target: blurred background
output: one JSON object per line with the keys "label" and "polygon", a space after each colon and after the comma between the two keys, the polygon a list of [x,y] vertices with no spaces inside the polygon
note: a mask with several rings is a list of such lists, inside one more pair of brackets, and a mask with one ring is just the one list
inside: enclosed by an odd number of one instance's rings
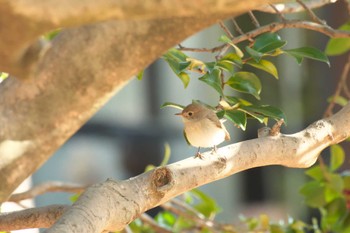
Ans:
{"label": "blurred background", "polygon": [[[33,185],[49,181],[64,181],[84,184],[91,184],[111,178],[124,180],[142,173],[148,164],[158,165],[164,156],[164,144],[169,143],[171,150],[171,163],[194,155],[197,149],[187,145],[182,134],[183,125],[180,118],[173,115],[179,110],[169,108],[159,109],[164,102],[169,101],[187,105],[195,98],[215,106],[220,96],[203,82],[197,80],[196,74],[191,74],[191,80],[188,88],[184,90],[183,85],[163,60],[158,60],[145,70],[143,81],[134,79],[118,93],[58,151],[52,157],[32,178]],[[308,211],[302,208],[302,197],[298,193],[298,189],[306,180],[303,169],[295,169],[278,166],[271,166],[260,168],[254,168],[204,186],[199,188],[215,199],[223,209],[217,218],[221,221],[229,223],[236,222],[239,215],[256,216],[264,212],[276,220],[285,219],[289,216],[308,220]],[[308,60],[299,65],[291,57],[281,56],[276,59],[280,79],[276,80],[267,73],[257,73],[263,84],[261,103],[276,106],[283,110],[288,120],[288,126],[282,128],[282,132],[287,134],[297,132],[322,116],[327,105],[326,99],[333,94],[345,60],[344,56],[330,58],[331,64],[330,68],[324,63]],[[288,42],[286,48],[295,48],[305,46],[312,46],[323,50],[329,38],[319,33],[298,29],[286,29],[277,33]],[[186,47],[202,48],[206,47],[210,48],[220,44],[217,39],[224,33],[219,26],[215,25],[189,38],[180,44]],[[315,11],[321,18],[327,20],[329,25],[336,28],[347,19],[341,1]],[[232,138],[229,144],[257,137],[257,130],[264,126],[254,121],[249,121],[246,132],[239,130],[228,122],[226,124]],[[35,198],[35,205],[40,206],[52,204],[70,204],[70,194],[50,193]],[[235,18],[244,31],[254,29],[251,19],[246,15]],[[256,12],[256,16],[262,25],[279,19],[273,15]],[[206,61],[214,60],[214,55],[203,53],[185,53],[191,56]],[[301,13],[286,16],[290,18],[307,18],[306,14]],[[225,24],[232,29],[232,23],[229,19]]]}

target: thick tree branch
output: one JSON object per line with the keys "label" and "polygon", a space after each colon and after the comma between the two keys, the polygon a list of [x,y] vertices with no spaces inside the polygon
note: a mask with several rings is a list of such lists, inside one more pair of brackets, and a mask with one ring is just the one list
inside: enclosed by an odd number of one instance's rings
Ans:
{"label": "thick tree branch", "polygon": [[[49,232],[100,232],[104,230],[118,230],[147,210],[163,203],[184,192],[199,186],[250,168],[269,165],[279,165],[302,168],[311,166],[317,159],[322,150],[332,144],[338,143],[350,136],[350,104],[349,104],[336,114],[328,118],[315,122],[302,131],[291,135],[279,134],[275,136],[266,135],[257,139],[236,143],[219,149],[218,154],[204,153],[205,160],[190,158],[159,168],[125,181],[117,181],[109,180],[101,184],[96,185],[88,189],[66,214]],[[45,208],[32,209],[0,215],[0,230],[10,230],[27,228],[31,226],[41,227],[50,227],[61,215],[66,208],[49,206]],[[36,186],[32,190],[42,190],[38,193],[50,190],[65,190],[66,185],[58,183]],[[202,225],[212,224],[199,216]],[[28,219],[35,219],[34,223],[29,223],[21,218]],[[73,192],[81,192],[73,184]],[[43,218],[45,212],[49,213],[47,219]],[[77,225],[83,218],[85,222],[81,225]],[[78,217],[79,221],[75,219],[70,219]],[[13,218],[17,221],[12,223]],[[88,228],[84,228],[86,223]],[[70,228],[66,229],[67,224]]]}
{"label": "thick tree branch", "polygon": [[87,189],[73,205],[48,232],[52,233],[59,232],[101,232],[105,230],[113,231],[123,229],[129,223],[145,211],[159,205],[188,190],[251,168],[272,165],[280,165],[289,167],[302,168],[310,167],[317,159],[321,151],[330,145],[341,142],[350,136],[350,103],[340,111],[331,117],[315,122],[305,129],[297,133],[289,135],[280,134],[276,136],[269,136],[237,143],[220,148],[216,154],[204,153],[204,160],[196,159],[192,157],[148,172],[128,180],[122,181],[109,180],[103,183],[95,185]]}
{"label": "thick tree branch", "polygon": [[[67,0],[55,1],[57,0],[0,0],[0,34],[4,35],[0,41],[0,71],[6,72],[19,78],[29,78],[36,74],[36,68],[39,64],[42,56],[46,51],[48,47],[41,42],[43,41],[37,41],[38,37],[46,32],[59,28],[63,28],[79,26],[86,24],[100,22],[108,20],[138,20],[142,21],[146,20],[177,19],[181,18],[194,17],[198,15],[208,16],[216,14],[229,15],[233,13],[237,14],[269,1],[261,1],[257,3],[253,1],[242,2],[237,0],[226,1],[222,0],[205,0],[198,4],[194,2],[182,0],[179,1],[175,0],[165,1],[149,0],[141,3],[137,1],[133,2],[126,0],[102,0],[98,1],[90,0],[73,1]],[[271,3],[277,0],[270,0]]]}

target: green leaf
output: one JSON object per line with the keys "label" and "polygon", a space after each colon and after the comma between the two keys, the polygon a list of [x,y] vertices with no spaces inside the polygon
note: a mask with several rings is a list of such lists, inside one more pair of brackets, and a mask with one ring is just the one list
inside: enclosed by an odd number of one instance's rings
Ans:
{"label": "green leaf", "polygon": [[240,58],[237,54],[233,53],[229,53],[227,54],[220,59],[219,61],[224,61],[230,63],[239,67],[242,67],[242,61],[241,56]]}
{"label": "green leaf", "polygon": [[258,62],[257,62],[254,60],[248,60],[246,64],[262,70],[267,72],[272,75],[277,79],[278,79],[278,74],[277,69],[274,64],[269,61],[263,59]]}
{"label": "green leaf", "polygon": [[194,189],[190,191],[199,201],[199,203],[194,205],[194,208],[204,215],[205,216],[209,218],[213,216],[214,214],[218,213],[221,209],[217,204],[215,200],[201,191],[197,189]]}
{"label": "green leaf", "polygon": [[260,94],[262,88],[261,83],[259,79],[254,73],[248,72],[237,72],[231,77],[229,79],[226,83],[227,84],[232,88],[240,92],[252,94],[256,99],[260,99],[259,93]]}
{"label": "green leaf", "polygon": [[56,29],[47,33],[43,36],[44,38],[45,39],[49,41],[52,41],[61,31],[61,29]]}
{"label": "green leaf", "polygon": [[214,68],[211,73],[209,71],[204,75],[198,79],[204,82],[213,88],[222,96],[223,94],[221,79],[221,71],[220,69]]}
{"label": "green leaf", "polygon": [[225,118],[226,118],[235,124],[235,125],[239,126],[242,130],[245,130],[246,128],[247,121],[246,114],[244,112],[237,110],[226,110],[225,113]]}
{"label": "green leaf", "polygon": [[245,110],[253,113],[257,113],[276,120],[284,119],[284,122],[286,126],[287,124],[287,120],[285,114],[279,109],[275,107],[267,105],[262,105],[260,106],[256,105],[252,105],[250,106],[241,106],[241,108]]}
{"label": "green leaf", "polygon": [[160,108],[169,107],[177,108],[178,109],[182,110],[186,107],[185,106],[171,102],[166,102],[162,104]]}
{"label": "green leaf", "polygon": [[243,52],[234,44],[232,43],[231,39],[226,36],[227,35],[222,35],[219,39],[219,41],[221,41],[229,44],[234,48],[237,55],[241,58],[244,56]]}
{"label": "green leaf", "polygon": [[216,62],[207,62],[206,64],[205,62],[206,69],[207,67],[208,72],[212,72],[215,67],[216,69]]}
{"label": "green leaf", "polygon": [[335,144],[330,147],[331,160],[330,165],[330,170],[333,171],[337,170],[344,162],[345,158],[345,153],[343,149],[340,145]]}
{"label": "green leaf", "polygon": [[229,104],[233,106],[234,105],[238,104],[240,105],[247,106],[252,105],[249,101],[239,98],[232,96],[225,96],[226,101],[227,100]]}
{"label": "green leaf", "polygon": [[176,216],[170,212],[168,211],[161,211],[163,212],[159,212],[154,219],[159,225],[163,227],[170,228],[175,224],[176,220]]}
{"label": "green leaf", "polygon": [[9,74],[4,72],[0,72],[0,81],[4,80],[4,79],[8,78]]}
{"label": "green leaf", "polygon": [[304,194],[306,204],[310,206],[311,207],[318,208],[323,206],[326,204],[325,197],[324,192],[325,194],[325,186],[321,183],[317,181],[312,181],[306,183],[301,187],[300,192],[303,196]]}
{"label": "green leaf", "polygon": [[136,77],[138,80],[142,80],[144,74],[144,70],[140,71],[136,76]]}
{"label": "green leaf", "polygon": [[320,166],[318,165],[312,167],[307,170],[306,170],[305,174],[309,176],[315,180],[320,181],[324,180],[324,174]]}
{"label": "green leaf", "polygon": [[187,60],[188,56],[180,51],[174,48],[170,49],[168,52],[163,55],[163,59],[167,62],[173,71],[180,79],[182,81],[185,88],[188,86],[190,79],[189,75],[185,72],[192,62]]}
{"label": "green leaf", "polygon": [[247,110],[243,108],[239,108],[238,110],[239,110],[246,113],[247,114],[251,117],[255,118],[256,119],[261,123],[264,123],[265,121],[265,119],[266,117],[260,114],[250,111]]}
{"label": "green leaf", "polygon": [[279,35],[274,33],[265,33],[255,38],[255,41],[253,47],[252,47],[254,50],[264,54],[265,53],[273,52],[275,50],[284,46],[287,42],[282,40],[281,39]]}
{"label": "green leaf", "polygon": [[345,98],[341,96],[337,95],[338,96],[329,96],[331,97],[327,98],[327,102],[329,103],[333,101],[337,104],[341,106],[345,106],[348,102],[349,101]]}
{"label": "green leaf", "polygon": [[284,50],[285,53],[292,56],[297,60],[298,64],[299,64],[302,62],[303,58],[307,58],[311,59],[316,60],[327,63],[330,67],[330,63],[327,56],[323,52],[316,48],[310,47],[302,47],[300,48],[292,49],[288,50]]}
{"label": "green leaf", "polygon": [[264,54],[253,49],[247,46],[245,48],[247,53],[257,62],[259,62],[261,58]]}
{"label": "green leaf", "polygon": [[285,232],[282,227],[276,224],[271,224],[270,227],[270,233],[285,233]]}
{"label": "green leaf", "polygon": [[330,174],[329,176],[329,180],[326,184],[325,188],[325,199],[327,203],[328,203],[339,197],[342,197],[342,193],[344,185],[343,182],[342,177],[338,174]]}
{"label": "green leaf", "polygon": [[222,69],[225,70],[230,73],[233,74],[234,70],[234,67],[232,63],[225,61],[218,61],[216,65]]}
{"label": "green leaf", "polygon": [[[350,50],[350,38],[331,38],[327,44],[326,46],[325,53],[330,56],[340,55]],[[350,22],[348,22],[339,27],[339,30],[350,31]]]}

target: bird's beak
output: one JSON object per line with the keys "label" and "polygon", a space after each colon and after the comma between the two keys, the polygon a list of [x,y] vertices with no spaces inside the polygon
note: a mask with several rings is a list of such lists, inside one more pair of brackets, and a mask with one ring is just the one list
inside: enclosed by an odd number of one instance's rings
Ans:
{"label": "bird's beak", "polygon": [[178,113],[177,113],[174,115],[181,116],[182,116],[182,112]]}

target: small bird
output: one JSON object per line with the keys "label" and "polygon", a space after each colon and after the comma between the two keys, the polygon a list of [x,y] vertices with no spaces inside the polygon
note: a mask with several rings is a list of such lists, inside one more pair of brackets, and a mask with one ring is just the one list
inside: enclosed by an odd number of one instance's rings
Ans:
{"label": "small bird", "polygon": [[181,116],[184,123],[184,135],[187,142],[191,145],[198,148],[197,155],[196,153],[195,157],[203,158],[200,152],[200,147],[206,147],[204,148],[212,147],[216,153],[216,146],[221,143],[225,140],[230,140],[230,136],[228,132],[222,122],[217,116],[214,110],[210,109],[204,105],[197,102],[193,102],[184,108],[182,112],[175,114]]}

